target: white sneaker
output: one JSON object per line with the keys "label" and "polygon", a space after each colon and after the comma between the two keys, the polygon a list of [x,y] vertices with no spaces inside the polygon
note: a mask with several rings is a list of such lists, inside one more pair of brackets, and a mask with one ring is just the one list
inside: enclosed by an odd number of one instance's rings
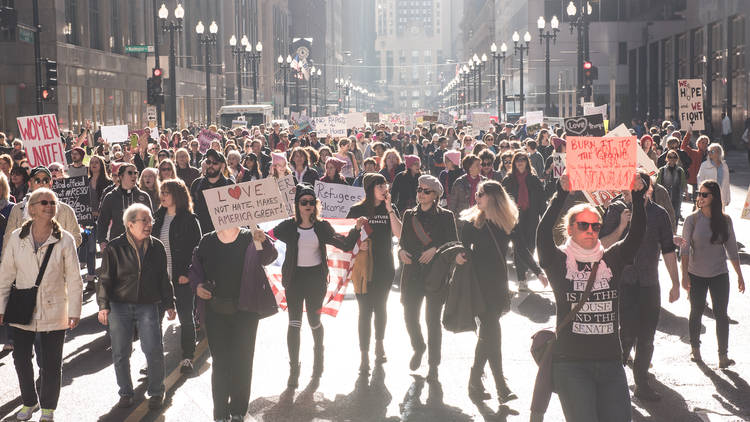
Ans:
{"label": "white sneaker", "polygon": [[16,414],[16,420],[21,421],[26,421],[31,419],[34,412],[35,412],[40,409],[38,404],[35,405],[31,407],[27,406],[23,406],[21,410]]}

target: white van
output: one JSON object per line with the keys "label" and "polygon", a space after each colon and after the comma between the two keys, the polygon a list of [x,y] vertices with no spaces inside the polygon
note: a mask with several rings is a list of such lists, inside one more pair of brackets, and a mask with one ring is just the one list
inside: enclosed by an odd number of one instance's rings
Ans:
{"label": "white van", "polygon": [[273,107],[268,104],[262,104],[258,105],[227,105],[220,108],[217,115],[220,126],[225,127],[232,127],[232,120],[241,120],[240,117],[243,117],[247,122],[248,127],[263,124],[269,125],[273,117]]}

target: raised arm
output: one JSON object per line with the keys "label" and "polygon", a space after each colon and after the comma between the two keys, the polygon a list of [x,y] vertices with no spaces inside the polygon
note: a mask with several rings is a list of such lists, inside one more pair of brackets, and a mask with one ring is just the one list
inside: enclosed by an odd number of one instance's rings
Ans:
{"label": "raised arm", "polygon": [[556,222],[566,199],[569,193],[569,188],[567,175],[563,175],[559,180],[557,184],[557,191],[553,196],[549,206],[543,216],[537,228],[537,246],[540,266],[544,268],[548,265],[547,262],[551,263],[555,254],[561,253],[555,244],[552,234]]}

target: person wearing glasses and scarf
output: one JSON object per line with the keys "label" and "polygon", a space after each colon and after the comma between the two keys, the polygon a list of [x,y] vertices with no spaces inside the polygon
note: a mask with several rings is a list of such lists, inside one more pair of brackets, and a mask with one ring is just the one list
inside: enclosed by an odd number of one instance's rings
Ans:
{"label": "person wearing glasses and scarf", "polygon": [[151,198],[148,194],[137,187],[138,173],[136,166],[128,163],[124,163],[119,167],[117,173],[121,184],[115,189],[106,194],[101,204],[97,221],[96,236],[102,250],[106,248],[108,241],[117,237],[125,232],[125,226],[122,218],[125,210],[132,205],[136,203],[143,204],[151,210],[152,206]]}
{"label": "person wearing glasses and scarf", "polygon": [[[429,345],[428,356],[429,369],[427,380],[438,381],[438,366],[441,360],[441,342],[442,336],[441,317],[444,298],[438,294],[428,294],[426,290],[427,278],[437,251],[440,247],[449,242],[457,241],[457,233],[453,213],[437,205],[444,191],[437,177],[429,175],[421,175],[418,179],[418,186],[416,190],[417,206],[406,210],[404,214],[400,242],[399,258],[403,265],[403,271],[401,277],[401,299],[404,309],[404,319],[414,352],[409,365],[412,371],[418,370],[421,364],[423,354]],[[425,318],[427,325],[427,346],[424,340],[419,319],[423,302],[426,298]]]}

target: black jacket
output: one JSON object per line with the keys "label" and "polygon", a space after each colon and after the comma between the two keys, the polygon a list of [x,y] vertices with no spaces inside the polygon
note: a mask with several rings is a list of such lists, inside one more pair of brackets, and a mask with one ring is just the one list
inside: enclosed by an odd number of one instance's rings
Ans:
{"label": "black jacket", "polygon": [[169,280],[166,267],[166,253],[163,245],[158,239],[151,237],[145,241],[147,245],[143,259],[141,260],[135,246],[125,233],[110,242],[103,252],[102,263],[98,276],[100,281],[97,287],[97,302],[100,310],[110,309],[110,302],[134,304],[151,304],[160,303],[164,309],[174,308],[175,299],[172,285]]}
{"label": "black jacket", "polygon": [[[152,209],[151,199],[147,193],[135,187],[130,190],[126,190],[121,187],[117,187],[106,194],[102,200],[97,221],[97,242],[100,243],[116,238],[125,232],[125,228],[122,220],[124,212],[129,206],[135,203],[140,203]],[[109,236],[107,236],[108,232],[109,227]]]}
{"label": "black jacket", "polygon": [[[294,218],[288,218],[277,225],[273,230],[273,236],[287,245],[285,259],[282,265],[282,285],[286,288],[294,277],[296,272],[297,264],[299,234],[297,230],[298,225]],[[324,220],[319,220],[314,223],[313,228],[318,239],[320,254],[323,260],[324,272],[324,278],[328,278],[328,267],[327,262],[326,243],[346,251],[353,249],[359,234],[356,228],[352,228],[347,236],[337,234],[329,222]]]}
{"label": "black jacket", "polygon": [[[425,213],[418,206],[407,210],[403,216],[401,236],[399,243],[400,248],[409,253],[413,264],[403,264],[403,269],[401,279],[402,290],[411,288],[410,283],[419,282],[425,283],[431,271],[431,267],[438,257],[437,253],[429,263],[425,264],[418,263],[418,259],[424,251],[433,247],[440,249],[444,244],[458,240],[454,216],[452,212],[439,206],[435,206]],[[426,246],[415,233],[414,218],[418,218],[424,229],[432,240]]]}
{"label": "black jacket", "polygon": [[[176,213],[170,225],[169,236],[169,242],[172,265],[172,281],[176,286],[180,276],[188,276],[188,272],[192,259],[193,250],[198,244],[201,238],[201,232],[199,223],[197,217],[193,214],[185,210]],[[156,237],[160,236],[166,213],[166,208],[160,207],[156,212],[154,216],[155,222],[152,229],[152,234]]]}
{"label": "black jacket", "polygon": [[418,186],[418,179],[421,175],[421,172],[414,175],[411,174],[410,170],[406,169],[396,175],[391,186],[392,202],[401,210],[405,210],[412,208],[416,205],[416,190]]}
{"label": "black jacket", "polygon": [[[533,216],[540,217],[546,209],[546,202],[547,196],[543,185],[539,178],[531,173],[527,169],[526,176],[526,183],[529,199],[529,206],[528,210],[518,210],[524,212],[529,211]],[[514,174],[510,173],[502,181],[503,186],[509,195],[513,197],[515,203],[518,204],[518,197],[519,185]]]}
{"label": "black jacket", "polygon": [[215,230],[215,229],[208,210],[203,192],[205,190],[217,187],[226,186],[232,184],[233,182],[222,175],[220,175],[216,183],[211,183],[204,177],[200,177],[193,182],[190,188],[190,193],[194,206],[194,212],[198,219],[200,224],[201,232],[205,234],[209,233]]}

